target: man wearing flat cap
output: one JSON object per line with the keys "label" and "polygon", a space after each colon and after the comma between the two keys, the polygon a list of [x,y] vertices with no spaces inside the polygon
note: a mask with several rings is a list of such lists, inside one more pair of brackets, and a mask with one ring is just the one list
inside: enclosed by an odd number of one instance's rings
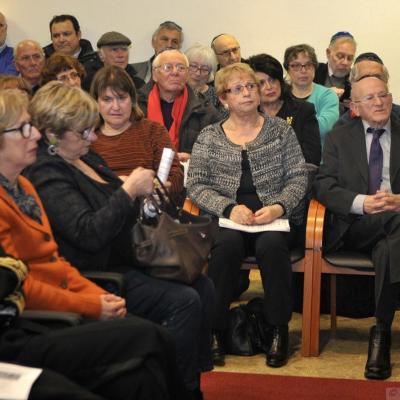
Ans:
{"label": "man wearing flat cap", "polygon": [[112,65],[121,67],[130,75],[137,89],[143,86],[144,82],[141,78],[138,77],[135,68],[129,63],[129,48],[132,42],[128,37],[118,32],[112,31],[103,34],[98,41],[97,44],[98,51],[87,56],[83,63],[87,73],[87,75],[82,84],[82,87],[89,92],[91,83],[96,72],[105,65]]}
{"label": "man wearing flat cap", "polygon": [[340,112],[341,114],[347,110],[349,106],[350,92],[351,86],[349,80],[349,75],[351,67],[353,63],[356,51],[356,43],[353,36],[350,32],[341,31],[336,33],[331,37],[329,47],[326,49],[327,63],[319,63],[318,67],[315,74],[314,82],[330,88],[336,93],[339,98],[340,104]]}

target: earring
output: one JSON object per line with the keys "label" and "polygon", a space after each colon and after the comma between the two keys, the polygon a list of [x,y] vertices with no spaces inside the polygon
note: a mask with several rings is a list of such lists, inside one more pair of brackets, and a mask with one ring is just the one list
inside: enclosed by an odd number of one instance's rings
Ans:
{"label": "earring", "polygon": [[56,155],[58,151],[58,142],[56,138],[55,137],[51,137],[49,140],[49,145],[47,149],[48,154],[52,156]]}
{"label": "earring", "polygon": [[226,111],[229,111],[229,106],[226,102],[224,105],[223,103],[223,107],[224,107]]}

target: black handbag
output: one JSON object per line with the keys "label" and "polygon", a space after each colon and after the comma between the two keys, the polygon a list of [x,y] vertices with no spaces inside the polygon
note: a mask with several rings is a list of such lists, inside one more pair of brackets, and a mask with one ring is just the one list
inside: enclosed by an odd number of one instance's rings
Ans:
{"label": "black handbag", "polygon": [[143,207],[143,199],[141,205],[141,211],[133,230],[133,242],[134,252],[139,265],[148,275],[157,278],[181,282],[190,284],[198,278],[206,263],[211,248],[213,224],[209,216],[196,216],[188,213],[175,205],[165,187],[159,182],[163,190],[156,190],[158,201],[152,197],[148,198],[156,211],[156,216],[150,219],[146,219]]}
{"label": "black handbag", "polygon": [[263,311],[263,299],[259,298],[254,298],[247,303],[232,308],[229,313],[228,327],[226,332],[225,341],[226,352],[229,354],[245,356],[250,356],[268,351],[269,337],[269,326],[265,319]]}

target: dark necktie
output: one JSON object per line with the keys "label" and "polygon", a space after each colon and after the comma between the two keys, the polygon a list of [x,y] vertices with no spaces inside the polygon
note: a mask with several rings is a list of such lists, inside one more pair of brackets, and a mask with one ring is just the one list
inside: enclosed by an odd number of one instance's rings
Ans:
{"label": "dark necktie", "polygon": [[377,129],[369,127],[367,130],[367,133],[373,133],[373,138],[371,144],[369,156],[369,179],[368,194],[375,194],[379,189],[381,185],[382,178],[383,160],[383,153],[382,148],[380,144],[379,138],[385,131],[385,129]]}

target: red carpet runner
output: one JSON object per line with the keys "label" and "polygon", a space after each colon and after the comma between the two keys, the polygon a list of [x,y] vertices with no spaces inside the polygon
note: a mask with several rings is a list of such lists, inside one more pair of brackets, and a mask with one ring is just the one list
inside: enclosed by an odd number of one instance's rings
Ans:
{"label": "red carpet runner", "polygon": [[202,374],[202,388],[205,400],[284,400],[390,400],[400,400],[400,382],[356,380],[296,377],[272,375],[214,372]]}

